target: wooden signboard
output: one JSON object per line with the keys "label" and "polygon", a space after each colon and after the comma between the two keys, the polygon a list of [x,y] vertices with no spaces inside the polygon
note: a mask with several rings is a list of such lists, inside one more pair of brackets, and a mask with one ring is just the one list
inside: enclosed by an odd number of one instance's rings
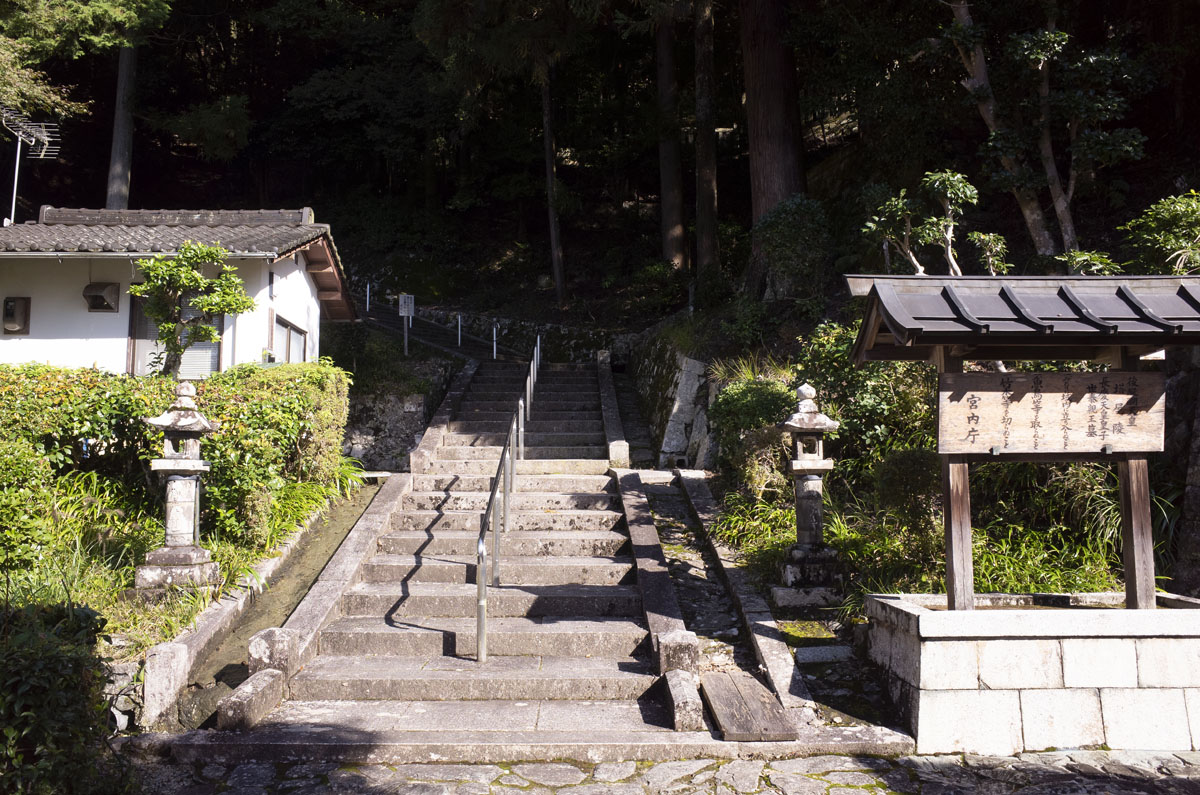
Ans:
{"label": "wooden signboard", "polygon": [[1099,373],[1057,372],[1053,373],[943,373],[939,375],[938,416],[938,453],[957,455],[1055,455],[1059,456],[1155,452],[1163,450],[1165,409],[1165,377],[1159,372],[1115,372]]}

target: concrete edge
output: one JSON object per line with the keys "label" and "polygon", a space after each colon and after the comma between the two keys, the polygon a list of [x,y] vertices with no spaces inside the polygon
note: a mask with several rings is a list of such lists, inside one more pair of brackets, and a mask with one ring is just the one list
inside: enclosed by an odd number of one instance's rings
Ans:
{"label": "concrete edge", "polygon": [[281,627],[294,632],[295,654],[288,657],[296,671],[317,654],[316,642],[319,631],[340,609],[339,600],[342,592],[358,581],[361,566],[374,552],[378,537],[389,530],[391,516],[405,494],[411,490],[412,474],[402,473],[391,477],[376,495],[371,504],[355,524],[322,571],[317,580]]}
{"label": "concrete edge", "polygon": [[635,470],[613,469],[630,538],[644,613],[658,659],[660,674],[677,668],[697,675],[699,668],[699,645],[695,634],[687,630],[680,605],[672,583],[658,534],[639,474]]}
{"label": "concrete edge", "polygon": [[630,467],[630,454],[629,445],[625,435],[619,411],[619,406],[612,373],[610,351],[600,349],[597,353],[597,373],[604,433],[608,447],[608,458],[611,466],[626,468]]}
{"label": "concrete edge", "polygon": [[173,711],[180,695],[190,681],[196,664],[228,637],[238,620],[255,601],[264,588],[275,582],[281,567],[306,533],[310,531],[326,510],[327,505],[316,510],[267,558],[260,561],[251,568],[252,573],[240,578],[233,588],[199,613],[190,626],[173,639],[147,649],[143,668],[142,689],[143,708],[139,723],[144,728],[154,727]]}
{"label": "concrete edge", "polygon": [[479,365],[479,360],[470,359],[452,380],[441,403],[431,418],[419,444],[410,453],[410,470],[412,474],[422,474],[428,471],[430,463],[436,458],[436,449],[440,447],[452,416],[457,409]]}
{"label": "concrete edge", "polygon": [[791,653],[771,613],[769,604],[753,587],[747,574],[738,561],[736,552],[718,541],[708,532],[708,527],[717,519],[718,507],[707,484],[707,474],[700,470],[674,469],[674,473],[678,478],[692,511],[703,530],[704,539],[718,560],[722,575],[749,632],[752,646],[773,690],[784,708],[803,710],[808,718],[816,718],[816,706]]}

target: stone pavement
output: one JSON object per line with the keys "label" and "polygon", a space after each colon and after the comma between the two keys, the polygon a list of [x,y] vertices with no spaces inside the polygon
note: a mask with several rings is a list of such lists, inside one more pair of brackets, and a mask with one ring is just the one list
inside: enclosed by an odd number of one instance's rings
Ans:
{"label": "stone pavement", "polygon": [[364,795],[517,795],[649,795],[653,793],[732,795],[777,793],[781,795],[850,795],[866,793],[911,793],[915,795],[949,795],[963,793],[1042,795],[1150,793],[1200,793],[1200,753],[1163,753],[1080,751],[1020,755],[1016,758],[967,756],[913,756],[896,759],[838,756],[823,756],[770,761],[752,760],[716,761],[703,759],[654,763],[621,762],[592,765],[557,762],[533,762],[504,764],[421,764],[390,766],[341,766],[331,763],[248,763],[230,767],[203,763],[190,767],[145,760],[136,763],[145,795],[316,795],[320,793],[360,793]]}

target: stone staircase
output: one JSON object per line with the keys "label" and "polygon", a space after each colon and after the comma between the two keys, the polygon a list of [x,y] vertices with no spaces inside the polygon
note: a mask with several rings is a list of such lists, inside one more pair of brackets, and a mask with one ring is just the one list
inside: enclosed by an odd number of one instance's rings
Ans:
{"label": "stone staircase", "polygon": [[[674,693],[648,625],[649,621],[617,479],[610,474],[596,365],[543,364],[526,430],[526,459],[518,461],[510,528],[500,542],[500,586],[488,589],[488,661],[476,662],[476,547],[480,524],[517,397],[522,394],[526,364],[500,361],[480,362],[441,430],[441,444],[414,459],[410,479],[392,509],[379,516],[382,525],[335,597],[337,605],[313,617],[294,617],[270,638],[257,666],[252,642],[251,669],[281,668],[283,704],[246,721],[254,686],[220,716],[223,727],[258,725],[236,743],[221,740],[221,733],[175,745],[175,755],[255,756],[247,748],[266,745],[280,753],[303,727],[323,726],[323,734],[302,753],[351,761],[367,758],[395,761],[571,757],[650,758],[709,753],[717,742],[708,731],[675,732]],[[285,635],[307,621],[314,632],[310,642]]]}

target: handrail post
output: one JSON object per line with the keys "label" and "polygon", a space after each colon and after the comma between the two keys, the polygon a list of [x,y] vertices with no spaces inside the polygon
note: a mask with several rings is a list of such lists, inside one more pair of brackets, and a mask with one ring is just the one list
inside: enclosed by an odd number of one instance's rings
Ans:
{"label": "handrail post", "polygon": [[462,314],[458,312],[457,321],[457,346],[460,347],[462,346]]}
{"label": "handrail post", "polygon": [[497,359],[497,332],[498,326],[494,321],[493,326],[493,360]]}
{"label": "handrail post", "polygon": [[[495,502],[493,509],[493,520],[492,524],[493,544],[492,583],[494,587],[498,587],[500,578],[499,569],[499,557],[500,535],[503,528],[501,521],[501,502]],[[503,521],[507,523],[507,506],[504,496],[501,501],[505,503],[503,512],[504,516]],[[504,479],[507,473],[503,468],[503,459],[502,466],[498,476]]]}
{"label": "handrail post", "polygon": [[[486,578],[487,564],[487,550],[483,532],[481,532],[477,547],[477,663],[485,663],[487,659],[487,582]],[[486,521],[486,517],[481,517],[481,523]]]}
{"label": "handrail post", "polygon": [[525,400],[521,399],[518,403],[517,426],[518,460],[525,460],[525,423],[526,419],[525,414],[526,407]]}

